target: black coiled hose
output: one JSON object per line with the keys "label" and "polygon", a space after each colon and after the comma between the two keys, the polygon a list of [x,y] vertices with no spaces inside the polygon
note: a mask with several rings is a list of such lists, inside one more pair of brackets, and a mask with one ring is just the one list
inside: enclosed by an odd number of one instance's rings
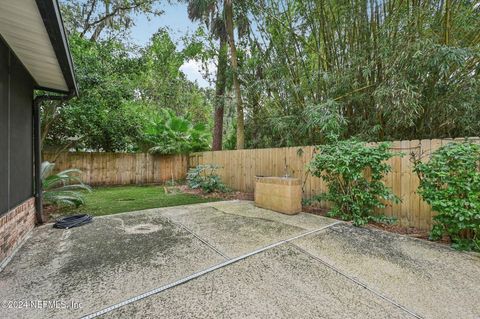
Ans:
{"label": "black coiled hose", "polygon": [[53,227],[55,228],[68,229],[73,227],[77,227],[92,222],[92,218],[90,215],[86,214],[78,214],[80,215],[75,215],[62,218],[56,221],[56,222]]}

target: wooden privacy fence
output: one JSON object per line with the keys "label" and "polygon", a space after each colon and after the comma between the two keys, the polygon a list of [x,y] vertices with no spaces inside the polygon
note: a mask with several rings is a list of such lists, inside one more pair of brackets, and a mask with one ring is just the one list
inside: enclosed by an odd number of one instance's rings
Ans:
{"label": "wooden privacy fence", "polygon": [[[303,189],[303,197],[308,199],[327,190],[325,183],[319,178],[313,177],[307,173],[306,167],[314,154],[315,146],[303,146],[297,147],[204,152],[189,154],[189,166],[191,167],[201,164],[213,163],[220,166],[218,172],[224,183],[232,189],[244,192],[253,192],[255,176],[283,176],[287,174],[302,179]],[[447,143],[463,141],[464,137],[459,139],[448,139],[397,141],[392,142],[392,150],[405,153],[404,157],[395,156],[387,162],[392,166],[392,170],[384,179],[385,184],[392,189],[395,194],[401,198],[402,203],[390,205],[378,213],[397,218],[400,225],[405,226],[411,226],[421,229],[429,229],[432,224],[433,213],[429,205],[425,203],[417,193],[419,182],[417,175],[413,171],[413,164],[410,159],[410,154],[413,153],[417,155],[424,154],[423,160],[427,160],[432,152]],[[319,206],[328,208],[328,203],[322,201]],[[469,140],[478,142],[478,138],[472,138]]]}
{"label": "wooden privacy fence", "polygon": [[62,153],[57,157],[52,153],[45,152],[43,155],[43,161],[55,162],[55,172],[73,168],[82,170],[82,180],[89,185],[117,185],[136,184],[161,183],[173,179],[177,180],[185,178],[188,164],[188,157],[185,155],[154,155],[143,153],[104,153],[82,152],[74,152]]}

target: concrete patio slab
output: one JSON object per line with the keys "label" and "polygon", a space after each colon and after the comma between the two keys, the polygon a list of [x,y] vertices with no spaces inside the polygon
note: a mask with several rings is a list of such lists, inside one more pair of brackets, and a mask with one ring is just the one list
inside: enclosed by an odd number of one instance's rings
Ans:
{"label": "concrete patio slab", "polygon": [[292,242],[311,254],[353,276],[372,288],[382,292],[407,308],[414,309],[416,313],[425,318],[480,318],[480,256],[476,254],[469,254],[455,251],[445,246],[380,231],[354,227],[346,224],[339,224],[331,227],[320,233],[299,239]]}
{"label": "concrete patio slab", "polygon": [[[0,318],[78,318],[89,314],[102,315],[106,318],[406,318],[480,318],[480,255],[457,252],[446,247],[389,233],[359,228],[330,219],[308,214],[289,216],[254,207],[251,201],[231,201],[156,209],[113,215],[94,219],[94,223],[69,230],[52,229],[50,225],[37,228],[29,239],[0,274]],[[8,301],[17,301],[17,307],[8,308]],[[60,302],[56,307],[43,302]]]}
{"label": "concrete patio slab", "polygon": [[53,229],[51,225],[37,228],[31,238],[22,248],[0,275],[0,300],[32,301],[46,301],[77,302],[81,303],[81,309],[35,309],[30,307],[19,309],[0,308],[0,318],[76,318],[143,292],[217,263],[225,260],[191,234],[152,211],[144,211],[98,218],[91,224],[68,230]]}
{"label": "concrete patio slab", "polygon": [[317,229],[335,222],[335,220],[304,213],[291,216],[256,207],[251,202],[241,201],[234,201],[230,202],[219,202],[187,207],[179,207],[161,211],[162,215],[169,218],[176,223],[183,225],[210,243],[225,255],[231,258],[238,256],[280,240],[300,234],[313,229]]}
{"label": "concrete patio slab", "polygon": [[269,250],[241,261],[165,292],[124,307],[101,317],[107,319],[136,318],[289,318],[412,318],[409,314],[381,299],[314,260],[293,247],[286,245]]}

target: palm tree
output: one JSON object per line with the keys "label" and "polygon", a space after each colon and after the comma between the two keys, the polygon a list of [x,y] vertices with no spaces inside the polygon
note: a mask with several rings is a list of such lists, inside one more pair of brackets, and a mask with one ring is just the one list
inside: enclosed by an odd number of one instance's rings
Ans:
{"label": "palm tree", "polygon": [[209,29],[212,36],[219,40],[219,48],[217,62],[216,83],[214,105],[215,110],[214,115],[214,125],[212,146],[212,150],[222,150],[223,124],[225,100],[224,96],[226,88],[227,52],[227,36],[223,19],[223,13],[221,7],[221,1],[215,0],[189,0],[188,5],[188,10],[189,18],[193,21],[203,21]]}
{"label": "palm tree", "polygon": [[238,78],[238,63],[236,46],[235,44],[233,20],[233,5],[232,0],[224,0],[225,21],[226,29],[228,36],[228,40],[230,48],[230,54],[231,62],[233,73],[233,83],[236,97],[237,107],[237,142],[236,149],[243,149],[244,147],[245,134],[244,125],[244,118],[243,105],[241,96],[240,85]]}

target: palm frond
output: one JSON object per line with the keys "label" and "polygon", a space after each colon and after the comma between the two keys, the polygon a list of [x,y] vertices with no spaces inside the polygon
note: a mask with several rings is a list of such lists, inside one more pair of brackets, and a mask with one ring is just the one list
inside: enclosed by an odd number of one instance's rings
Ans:
{"label": "palm frond", "polygon": [[79,206],[84,204],[84,198],[82,192],[83,191],[91,192],[91,187],[83,183],[80,177],[82,172],[77,169],[69,169],[53,174],[55,163],[45,162],[42,165],[41,172],[43,191],[43,198],[45,203],[49,203],[55,205]]}

